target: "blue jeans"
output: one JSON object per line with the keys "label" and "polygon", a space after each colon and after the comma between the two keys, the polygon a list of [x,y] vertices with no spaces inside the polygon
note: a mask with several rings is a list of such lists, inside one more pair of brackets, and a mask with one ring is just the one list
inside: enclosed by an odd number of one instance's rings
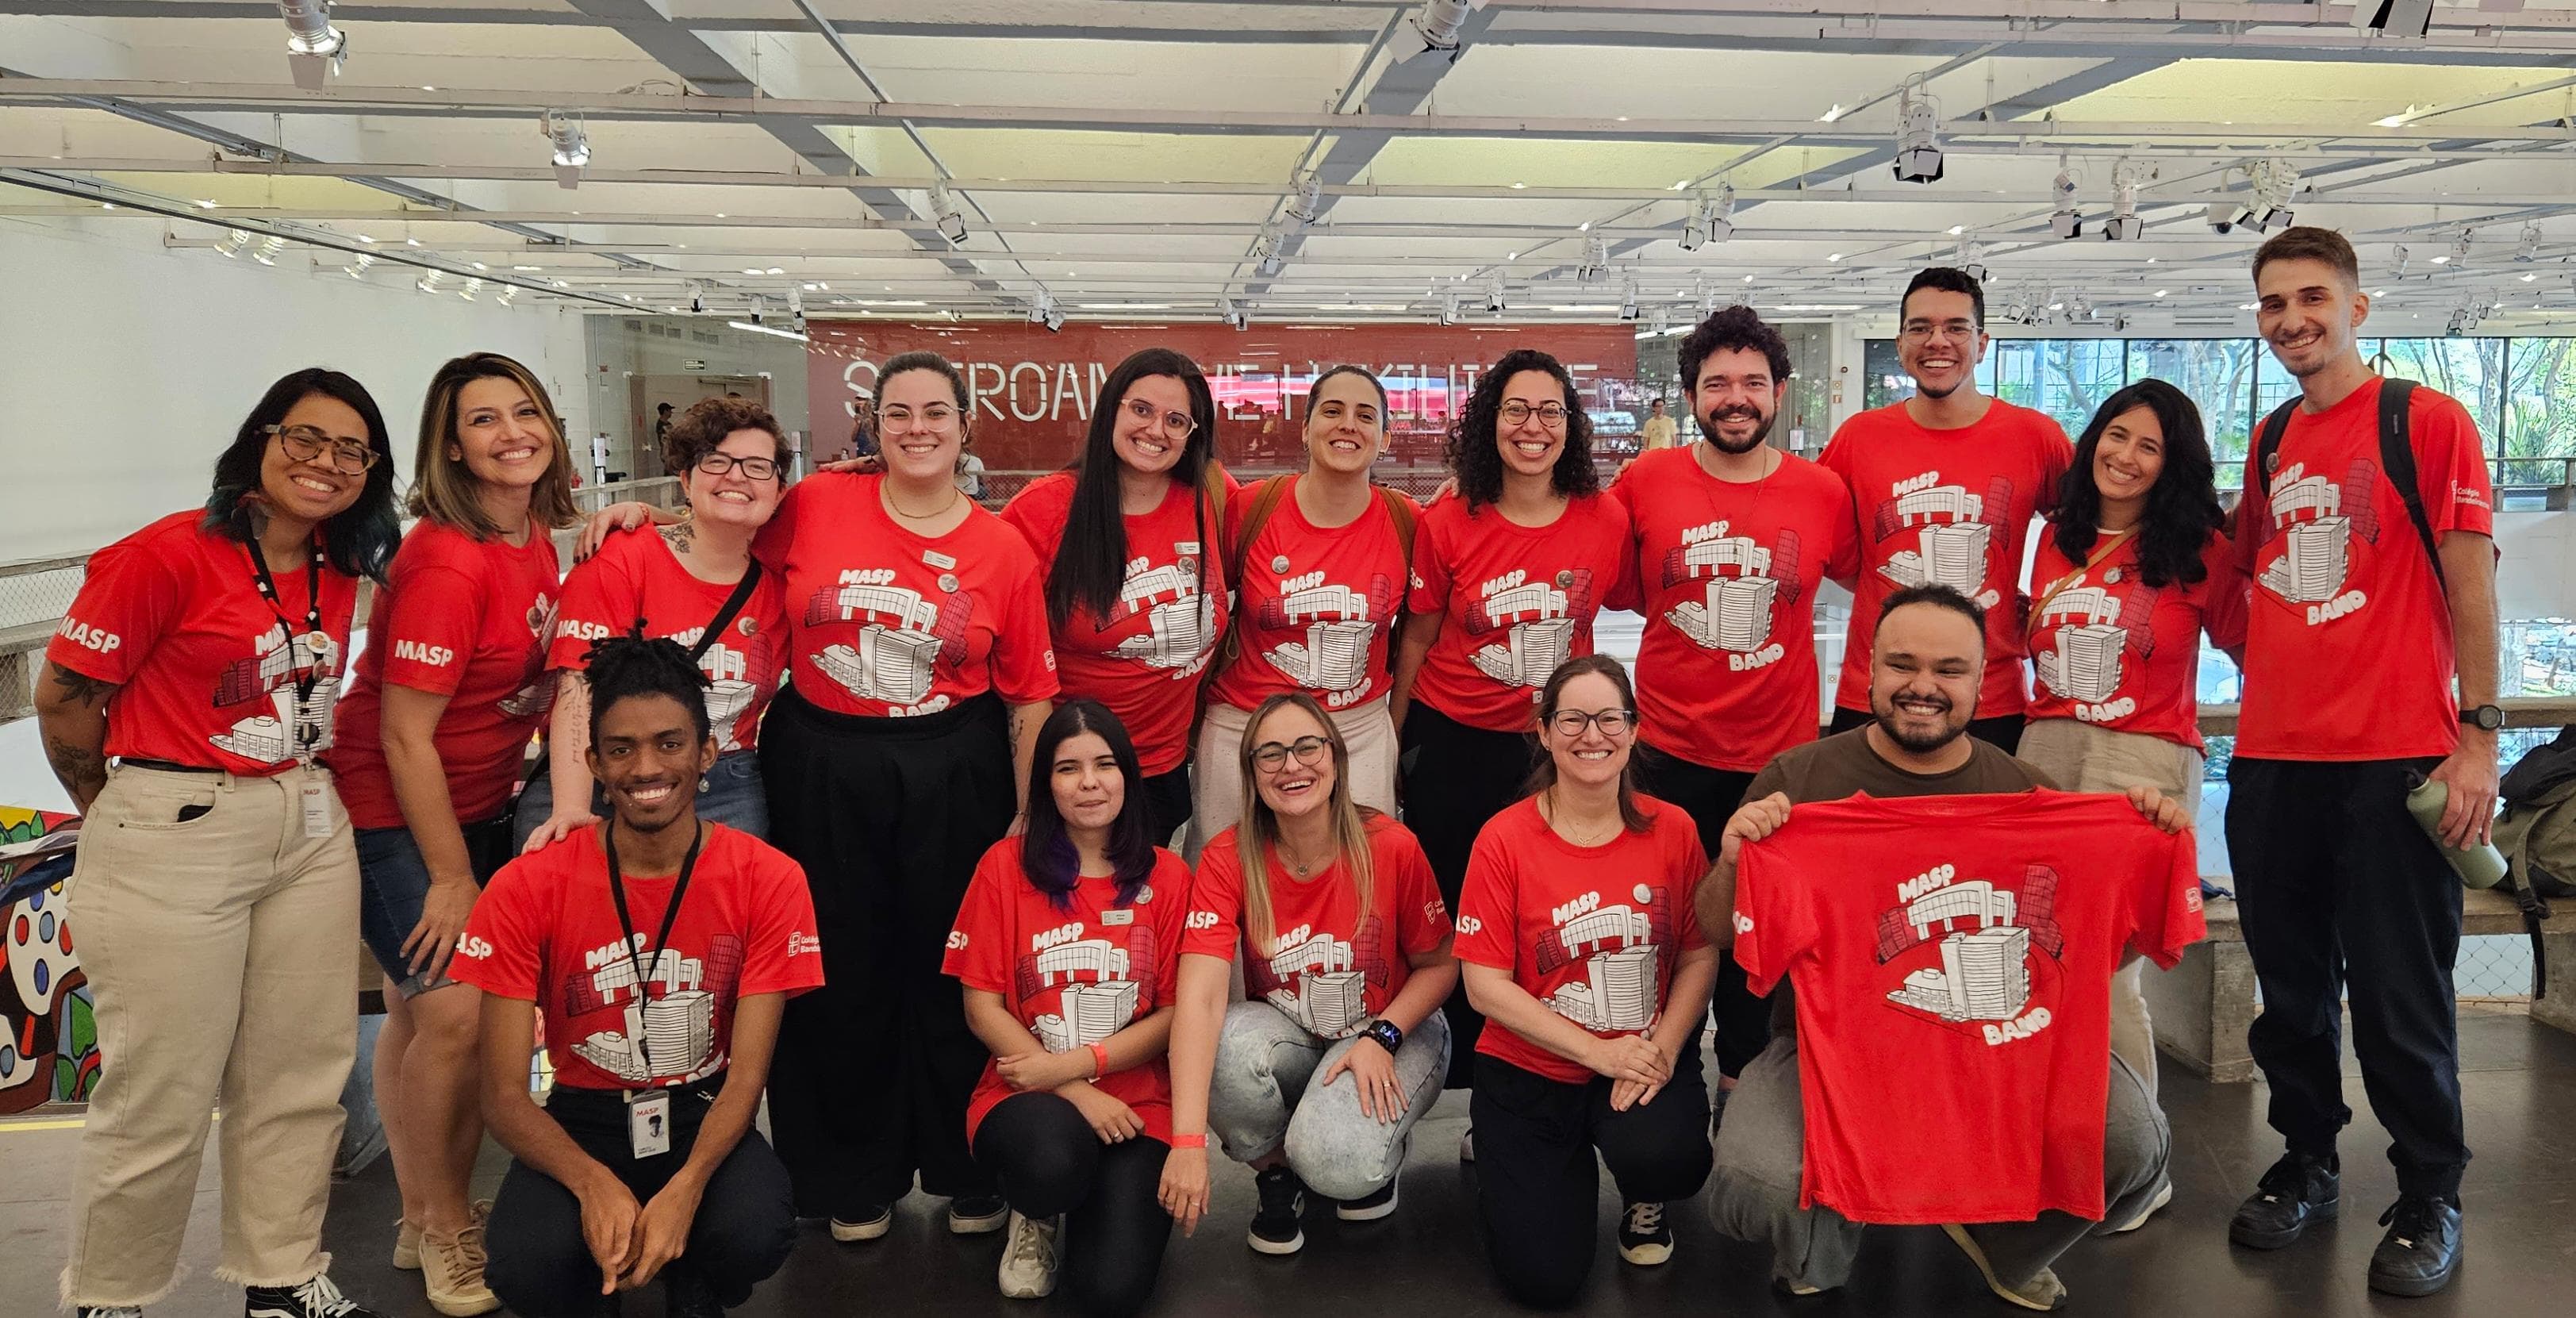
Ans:
{"label": "blue jeans", "polygon": [[[699,819],[726,825],[766,841],[769,829],[767,798],[756,751],[738,751],[723,754],[704,778],[705,785],[696,796],[696,808]],[[520,791],[512,819],[513,854],[552,813],[553,799],[550,773],[540,770]]]}

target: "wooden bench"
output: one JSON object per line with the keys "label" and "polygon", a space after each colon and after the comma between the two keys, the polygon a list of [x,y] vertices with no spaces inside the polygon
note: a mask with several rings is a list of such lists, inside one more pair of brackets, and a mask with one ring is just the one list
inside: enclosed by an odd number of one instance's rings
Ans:
{"label": "wooden bench", "polygon": [[[2173,971],[2147,966],[2143,986],[2160,1050],[2168,1057],[2214,1082],[2237,1083],[2254,1079],[2257,1069],[2247,1049],[2247,1028],[2258,1011],[2255,976],[2233,900],[2213,899],[2205,909],[2209,937],[2189,950]],[[2559,902],[2543,927],[2545,953],[2555,972],[2549,996],[2534,1001],[2530,1012],[2535,1021],[2576,1034],[2576,902]],[[2509,895],[2493,890],[2468,890],[2464,895],[2464,935],[2526,935],[2522,915]]]}

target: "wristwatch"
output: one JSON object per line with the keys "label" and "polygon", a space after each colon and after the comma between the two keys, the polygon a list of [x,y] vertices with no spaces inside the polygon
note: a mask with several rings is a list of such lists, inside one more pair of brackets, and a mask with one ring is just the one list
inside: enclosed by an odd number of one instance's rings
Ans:
{"label": "wristwatch", "polygon": [[1399,1050],[1405,1037],[1403,1031],[1382,1017],[1370,1021],[1361,1031],[1359,1036],[1375,1041],[1391,1055]]}
{"label": "wristwatch", "polygon": [[2491,732],[2499,730],[2505,722],[2504,710],[2490,703],[2461,709],[2458,717],[2460,723]]}

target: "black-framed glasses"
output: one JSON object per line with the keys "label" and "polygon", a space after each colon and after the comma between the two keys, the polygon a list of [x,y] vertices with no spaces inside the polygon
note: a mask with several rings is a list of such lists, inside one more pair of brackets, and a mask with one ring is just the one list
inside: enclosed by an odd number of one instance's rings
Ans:
{"label": "black-framed glasses", "polygon": [[1158,424],[1167,436],[1177,440],[1186,440],[1198,427],[1193,417],[1181,412],[1162,412],[1146,399],[1130,397],[1122,404],[1124,410],[1139,423]]}
{"label": "black-framed glasses", "polygon": [[1610,709],[1591,712],[1561,709],[1550,717],[1549,724],[1558,735],[1569,739],[1580,737],[1588,727],[1597,725],[1605,736],[1616,738],[1626,734],[1636,726],[1636,715],[1632,709]]}
{"label": "black-framed glasses", "polygon": [[1522,400],[1511,400],[1502,404],[1499,412],[1500,418],[1506,425],[1517,426],[1524,424],[1535,414],[1543,426],[1551,429],[1560,428],[1565,424],[1569,410],[1559,403],[1549,402],[1534,407]]}
{"label": "black-framed glasses", "polygon": [[1299,764],[1309,767],[1320,765],[1330,753],[1332,742],[1322,737],[1309,735],[1290,743],[1268,742],[1257,746],[1252,753],[1253,763],[1265,773],[1279,773],[1292,755]]}
{"label": "black-framed glasses", "polygon": [[768,480],[776,477],[781,469],[773,458],[754,456],[738,456],[716,451],[710,451],[700,456],[693,465],[696,471],[713,476],[721,476],[738,469],[745,478],[753,480]]}
{"label": "black-framed glasses", "polygon": [[382,457],[372,446],[363,442],[333,437],[316,428],[303,425],[284,426],[272,424],[263,428],[265,433],[277,437],[289,457],[296,461],[309,461],[328,452],[333,469],[343,474],[363,475]]}

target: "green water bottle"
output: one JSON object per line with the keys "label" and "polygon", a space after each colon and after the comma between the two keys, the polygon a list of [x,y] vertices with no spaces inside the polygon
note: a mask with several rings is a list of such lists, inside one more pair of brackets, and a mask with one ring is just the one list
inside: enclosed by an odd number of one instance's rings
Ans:
{"label": "green water bottle", "polygon": [[2495,887],[2507,874],[2507,862],[2498,849],[2488,842],[2468,848],[2456,848],[2443,841],[2439,832],[2442,817],[2447,801],[2447,784],[2410,772],[2411,787],[2406,799],[2409,812],[2432,840],[2467,888],[2484,889]]}

